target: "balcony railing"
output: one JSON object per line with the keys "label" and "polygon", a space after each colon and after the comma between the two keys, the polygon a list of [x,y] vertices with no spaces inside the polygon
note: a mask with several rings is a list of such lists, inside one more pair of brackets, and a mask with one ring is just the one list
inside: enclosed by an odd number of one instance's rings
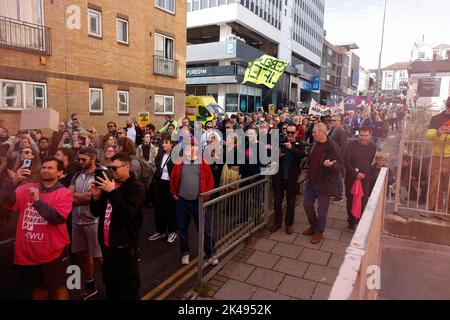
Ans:
{"label": "balcony railing", "polygon": [[178,60],[174,60],[154,55],[154,74],[157,75],[161,75],[171,77],[178,78],[179,74],[178,70],[179,62]]}
{"label": "balcony railing", "polygon": [[0,16],[0,47],[8,47],[35,52],[45,55],[51,55],[51,29],[47,27],[13,19],[8,17]]}

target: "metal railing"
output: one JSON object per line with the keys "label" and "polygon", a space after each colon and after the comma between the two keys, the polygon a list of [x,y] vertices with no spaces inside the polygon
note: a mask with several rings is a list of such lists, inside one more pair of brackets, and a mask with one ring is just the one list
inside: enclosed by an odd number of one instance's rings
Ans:
{"label": "metal railing", "polygon": [[171,77],[178,78],[178,71],[179,61],[177,60],[168,59],[160,56],[154,55],[154,74],[157,75],[161,75]]}
{"label": "metal railing", "polygon": [[346,254],[330,293],[329,300],[377,300],[378,289],[368,285],[368,276],[373,267],[380,267],[381,263],[381,246],[387,189],[388,172],[388,168],[382,168],[358,226],[348,248],[346,250]]}
{"label": "metal railing", "polygon": [[390,191],[395,194],[394,213],[399,213],[402,209],[410,212],[415,211],[420,213],[424,216],[428,217],[432,216],[445,219],[450,219],[450,140],[439,141],[439,138],[433,138],[426,140],[428,125],[431,115],[428,108],[421,108],[412,114],[401,138],[397,158],[397,166],[395,184]]}
{"label": "metal railing", "polygon": [[214,258],[222,256],[238,245],[244,240],[267,224],[270,212],[269,200],[270,192],[269,194],[270,183],[268,176],[255,175],[251,177],[223,186],[200,195],[199,202],[199,229],[198,246],[199,250],[198,257],[198,283],[202,283],[203,275],[203,269],[209,265],[210,261],[205,262],[203,249],[204,247],[205,231],[210,232],[210,238],[216,243],[211,245],[214,249]]}
{"label": "metal railing", "polygon": [[13,19],[8,17],[0,16],[0,47],[9,47],[39,53],[45,55],[51,55],[51,29],[47,27]]}

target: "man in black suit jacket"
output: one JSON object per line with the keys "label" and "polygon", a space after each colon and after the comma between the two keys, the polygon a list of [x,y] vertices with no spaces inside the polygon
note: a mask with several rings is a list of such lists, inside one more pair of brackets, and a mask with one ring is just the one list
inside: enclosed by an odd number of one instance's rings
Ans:
{"label": "man in black suit jacket", "polygon": [[286,231],[289,235],[293,233],[293,228],[292,226],[294,221],[296,196],[298,193],[298,188],[297,179],[300,172],[300,163],[303,157],[305,157],[305,144],[297,140],[296,134],[297,132],[297,126],[294,124],[289,124],[286,131],[288,139],[288,142],[281,145],[280,148],[279,171],[273,177],[274,204],[275,218],[275,223],[271,229],[271,233],[276,231],[282,226],[282,203],[285,193],[287,197],[287,208],[285,220]]}

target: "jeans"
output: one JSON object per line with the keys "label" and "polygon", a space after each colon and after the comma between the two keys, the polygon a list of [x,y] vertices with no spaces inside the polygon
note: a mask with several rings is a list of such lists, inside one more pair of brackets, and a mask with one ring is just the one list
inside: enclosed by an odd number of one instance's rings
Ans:
{"label": "jeans", "polygon": [[[193,216],[195,225],[198,232],[199,220],[199,212],[198,201],[188,201],[180,198],[176,204],[176,209],[177,221],[180,238],[180,247],[182,255],[186,255],[189,254],[189,228],[191,215]],[[211,257],[214,253],[214,242],[211,236],[211,231],[208,220],[207,216],[205,213],[204,240],[204,249],[206,256]]]}
{"label": "jeans", "polygon": [[[306,182],[305,184],[304,197],[303,201],[304,209],[311,227],[314,228],[315,233],[322,234],[325,230],[328,211],[330,200],[329,195],[320,195],[317,189],[320,182]],[[316,215],[316,211],[314,205],[316,199],[318,199],[318,216]]]}

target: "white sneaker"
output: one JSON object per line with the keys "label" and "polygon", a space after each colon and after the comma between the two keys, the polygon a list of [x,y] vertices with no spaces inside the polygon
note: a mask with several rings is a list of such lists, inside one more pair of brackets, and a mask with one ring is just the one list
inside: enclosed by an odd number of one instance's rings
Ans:
{"label": "white sneaker", "polygon": [[154,233],[154,234],[148,237],[149,242],[150,241],[154,241],[157,240],[161,238],[165,238],[166,235],[165,234],[161,234],[157,232]]}
{"label": "white sneaker", "polygon": [[189,255],[184,255],[183,257],[182,255],[181,263],[184,265],[188,265],[189,263]]}
{"label": "white sneaker", "polygon": [[208,258],[207,263],[209,263],[213,266],[215,266],[219,264],[219,260],[218,258],[210,257],[212,258]]}
{"label": "white sneaker", "polygon": [[172,243],[177,239],[177,235],[174,231],[173,233],[170,233],[167,240],[168,243]]}

